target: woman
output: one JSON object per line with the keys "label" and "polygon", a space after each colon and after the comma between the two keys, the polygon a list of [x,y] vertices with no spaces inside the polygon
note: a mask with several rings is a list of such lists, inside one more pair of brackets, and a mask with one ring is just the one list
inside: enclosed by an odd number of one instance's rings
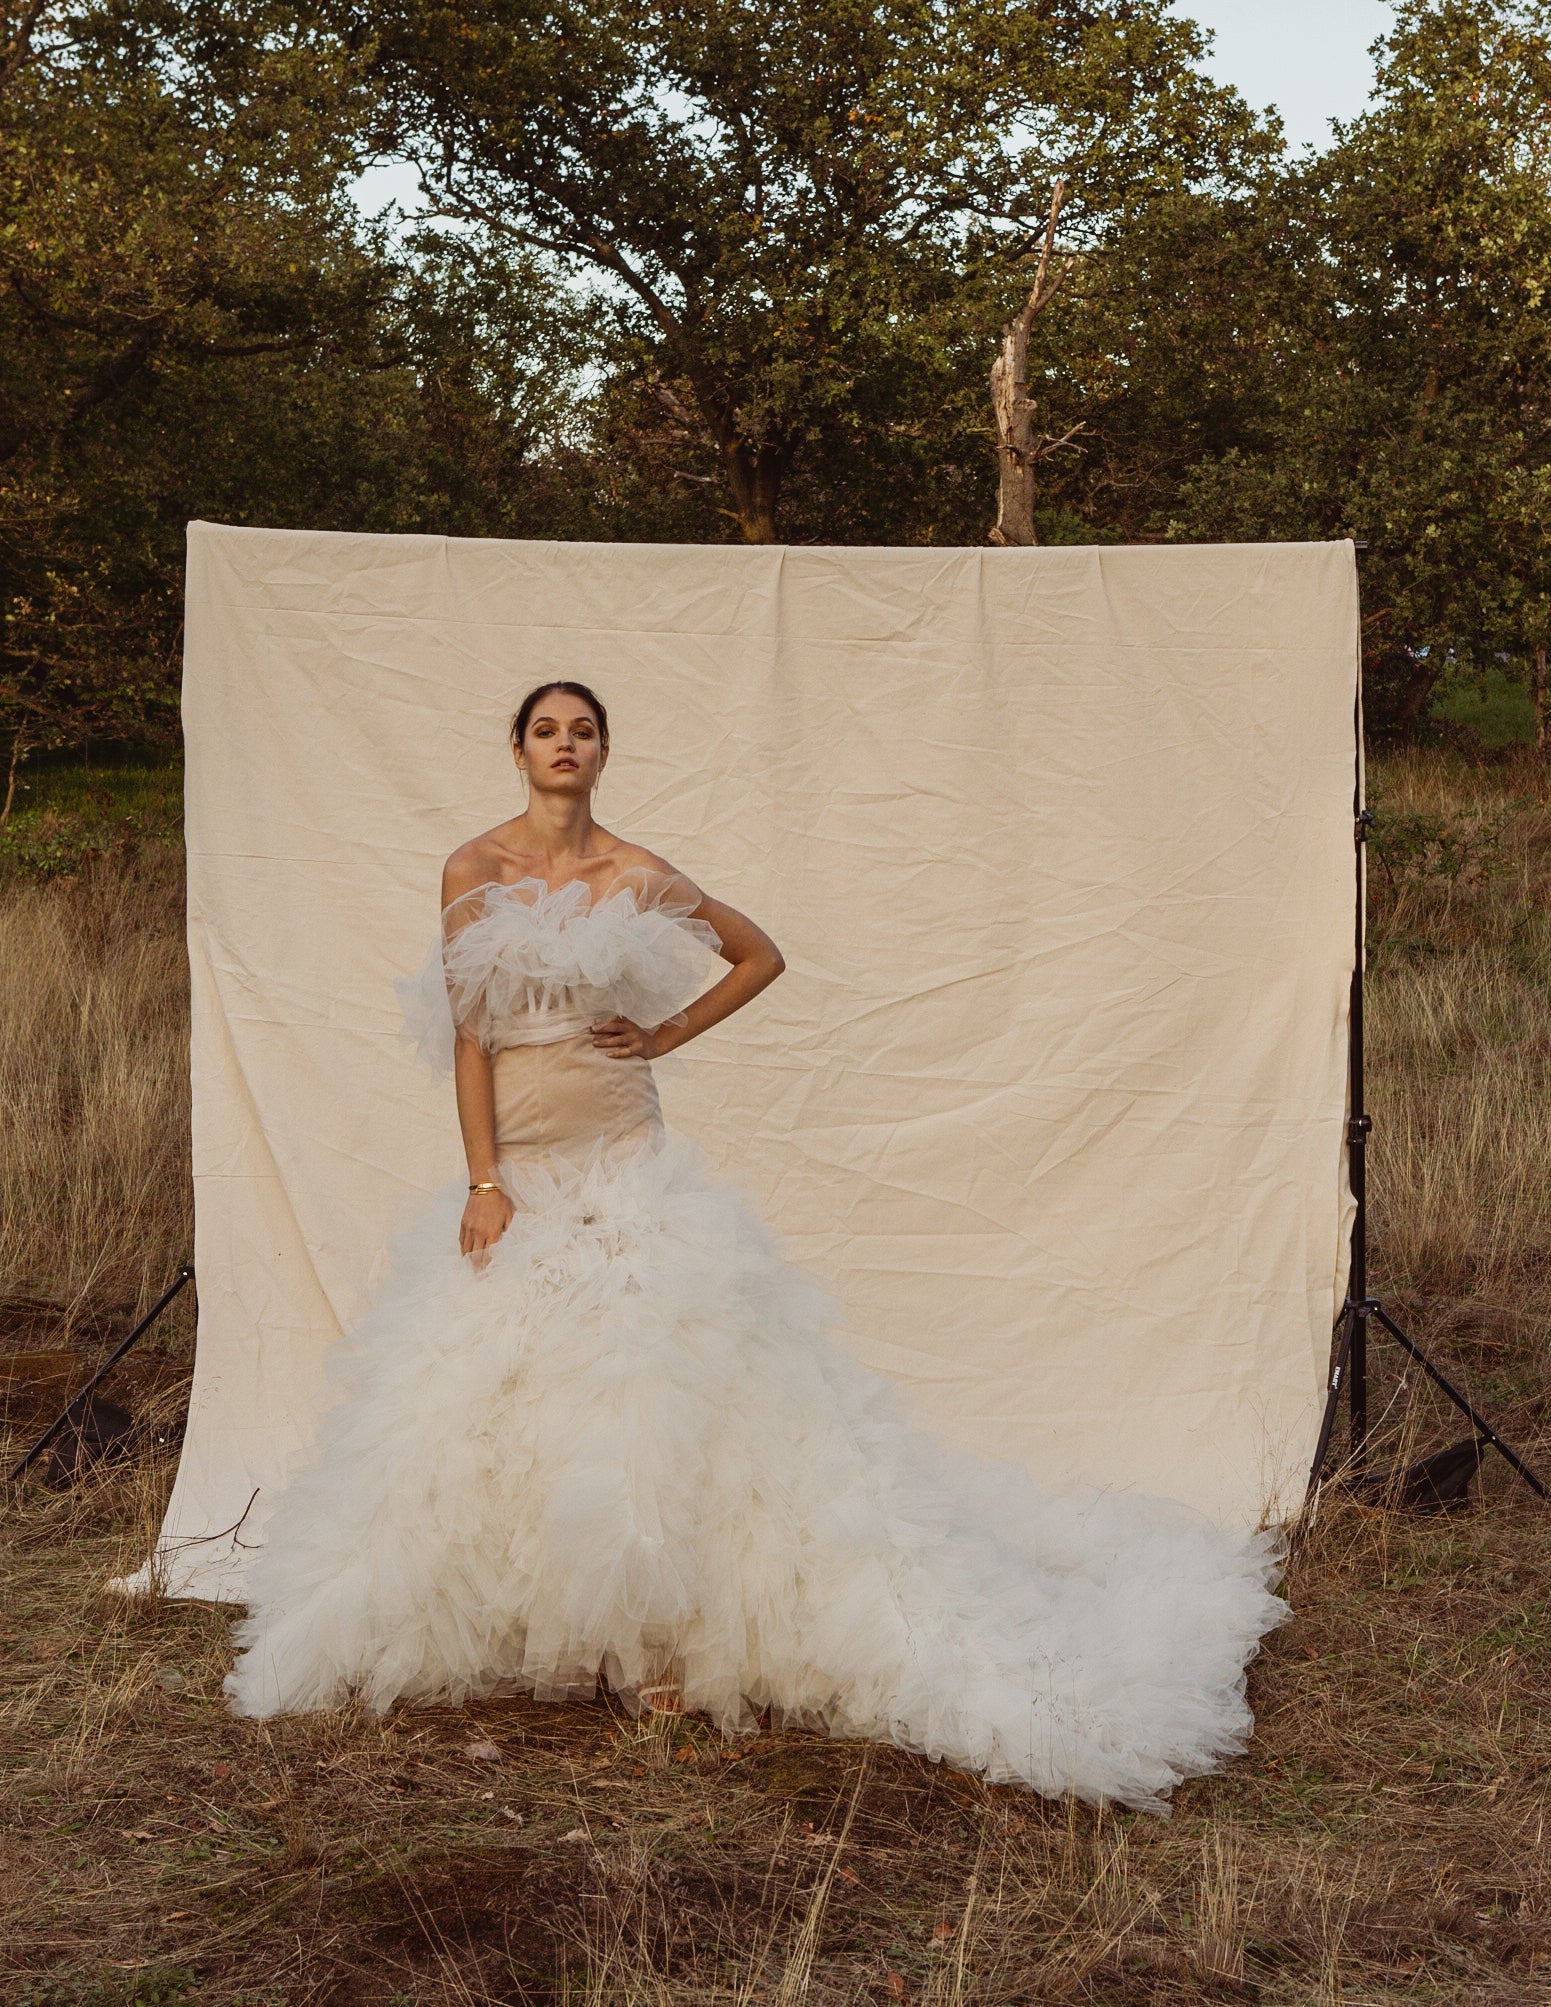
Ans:
{"label": "woman", "polygon": [[[1271,1538],[1224,1533],[1179,1505],[1129,1497],[1046,1499],[1020,1474],[943,1447],[904,1420],[891,1389],[830,1340],[826,1300],[686,1141],[663,1131],[650,1063],[746,1005],[782,971],[780,952],[754,923],[594,821],[590,801],[610,749],[605,708],[584,685],[560,681],[531,692],[513,722],[514,759],[530,790],[526,810],[459,849],[447,863],[425,1032],[450,1041],[469,1187],[438,1196],[396,1241],[393,1273],[330,1366],[339,1388],[311,1458],[280,1499],[255,1568],[229,1695],[241,1714],[329,1707],[356,1691],[371,1705],[524,1690],[546,1698],[594,1692],[600,1674],[631,1706],[702,1710],[728,1732],[776,1718],[899,1744],[1001,1781],[1159,1810],[1174,1784],[1240,1751],[1252,1726],[1242,1672],[1261,1635],[1283,1617]],[[731,967],[705,989],[713,949]]]}

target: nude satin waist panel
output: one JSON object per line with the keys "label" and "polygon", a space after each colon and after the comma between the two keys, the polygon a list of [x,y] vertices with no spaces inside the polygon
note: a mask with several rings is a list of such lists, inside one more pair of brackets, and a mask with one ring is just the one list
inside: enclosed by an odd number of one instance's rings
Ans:
{"label": "nude satin waist panel", "polygon": [[600,1021],[600,1013],[571,1010],[535,1011],[522,1013],[503,1031],[496,1043],[496,1050],[519,1046],[548,1044],[574,1038]]}
{"label": "nude satin waist panel", "polygon": [[492,1055],[497,1150],[502,1157],[530,1157],[555,1148],[574,1152],[660,1131],[661,1115],[654,1078],[647,1061],[611,1059],[592,1045],[589,1032],[562,1041],[506,1047]]}

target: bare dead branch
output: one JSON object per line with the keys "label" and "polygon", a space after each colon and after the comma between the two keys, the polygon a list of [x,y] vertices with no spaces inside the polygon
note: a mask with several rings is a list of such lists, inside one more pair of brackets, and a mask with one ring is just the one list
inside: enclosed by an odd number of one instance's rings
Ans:
{"label": "bare dead branch", "polygon": [[704,431],[703,422],[696,417],[668,385],[657,383],[651,386],[655,400],[685,432],[697,435]]}
{"label": "bare dead branch", "polygon": [[1055,296],[1076,262],[1076,254],[1057,255],[1056,232],[1068,185],[1064,177],[1055,181],[1034,283],[1017,315],[1004,330],[1001,348],[990,370],[990,388],[998,441],[999,477],[998,514],[988,540],[999,546],[1028,546],[1037,542],[1034,521],[1034,471],[1039,462],[1070,444],[1084,426],[1080,423],[1059,438],[1048,433],[1036,436],[1028,378],[1028,343],[1035,318]]}
{"label": "bare dead branch", "polygon": [[1043,459],[1068,446],[1077,436],[1088,429],[1086,421],[1078,421],[1064,434],[1058,437],[1046,434],[1035,444],[1034,455],[1035,460]]}
{"label": "bare dead branch", "polygon": [[1058,178],[1054,185],[1050,210],[1032,295],[1034,303],[1033,311],[1037,313],[1053,248],[1058,219],[1065,199],[1066,181]]}

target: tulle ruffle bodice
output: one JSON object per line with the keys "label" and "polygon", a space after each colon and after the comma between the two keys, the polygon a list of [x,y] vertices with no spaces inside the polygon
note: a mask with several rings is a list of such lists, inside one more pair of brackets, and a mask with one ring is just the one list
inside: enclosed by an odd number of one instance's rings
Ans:
{"label": "tulle ruffle bodice", "polygon": [[458,1031],[488,1050],[563,1040],[616,1013],[649,1028],[673,1018],[705,987],[720,941],[710,925],[691,917],[701,895],[688,880],[678,875],[633,868],[599,893],[580,880],[552,889],[540,878],[481,884],[446,907],[440,935],[417,974],[396,984],[408,1034],[437,1070],[449,1069]]}

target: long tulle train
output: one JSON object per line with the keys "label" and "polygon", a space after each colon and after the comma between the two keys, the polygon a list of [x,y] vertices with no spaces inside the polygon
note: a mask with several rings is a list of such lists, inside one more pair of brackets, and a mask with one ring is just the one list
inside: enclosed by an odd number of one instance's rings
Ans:
{"label": "long tulle train", "polygon": [[371,1705],[523,1689],[545,1698],[593,1691],[599,1673],[629,1695],[675,1668],[687,1705],[735,1733],[771,1708],[778,1719],[894,1743],[1002,1781],[1160,1810],[1171,1787],[1241,1751],[1252,1725],[1242,1672],[1261,1635],[1283,1618],[1273,1537],[1226,1533],[1180,1505],[1123,1496],[1046,1498],[1022,1474],[946,1448],[904,1420],[893,1391],[829,1339],[830,1306],[731,1189],[710,1178],[695,1146],[671,1135],[660,1149],[541,1170],[509,1168],[525,1202],[483,1273],[456,1252],[461,1188],[441,1193],[396,1240],[390,1278],[330,1368],[343,1396],[323,1417],[317,1449],[281,1498],[254,1569],[230,1698],[247,1715],[330,1707],[355,1690]]}

